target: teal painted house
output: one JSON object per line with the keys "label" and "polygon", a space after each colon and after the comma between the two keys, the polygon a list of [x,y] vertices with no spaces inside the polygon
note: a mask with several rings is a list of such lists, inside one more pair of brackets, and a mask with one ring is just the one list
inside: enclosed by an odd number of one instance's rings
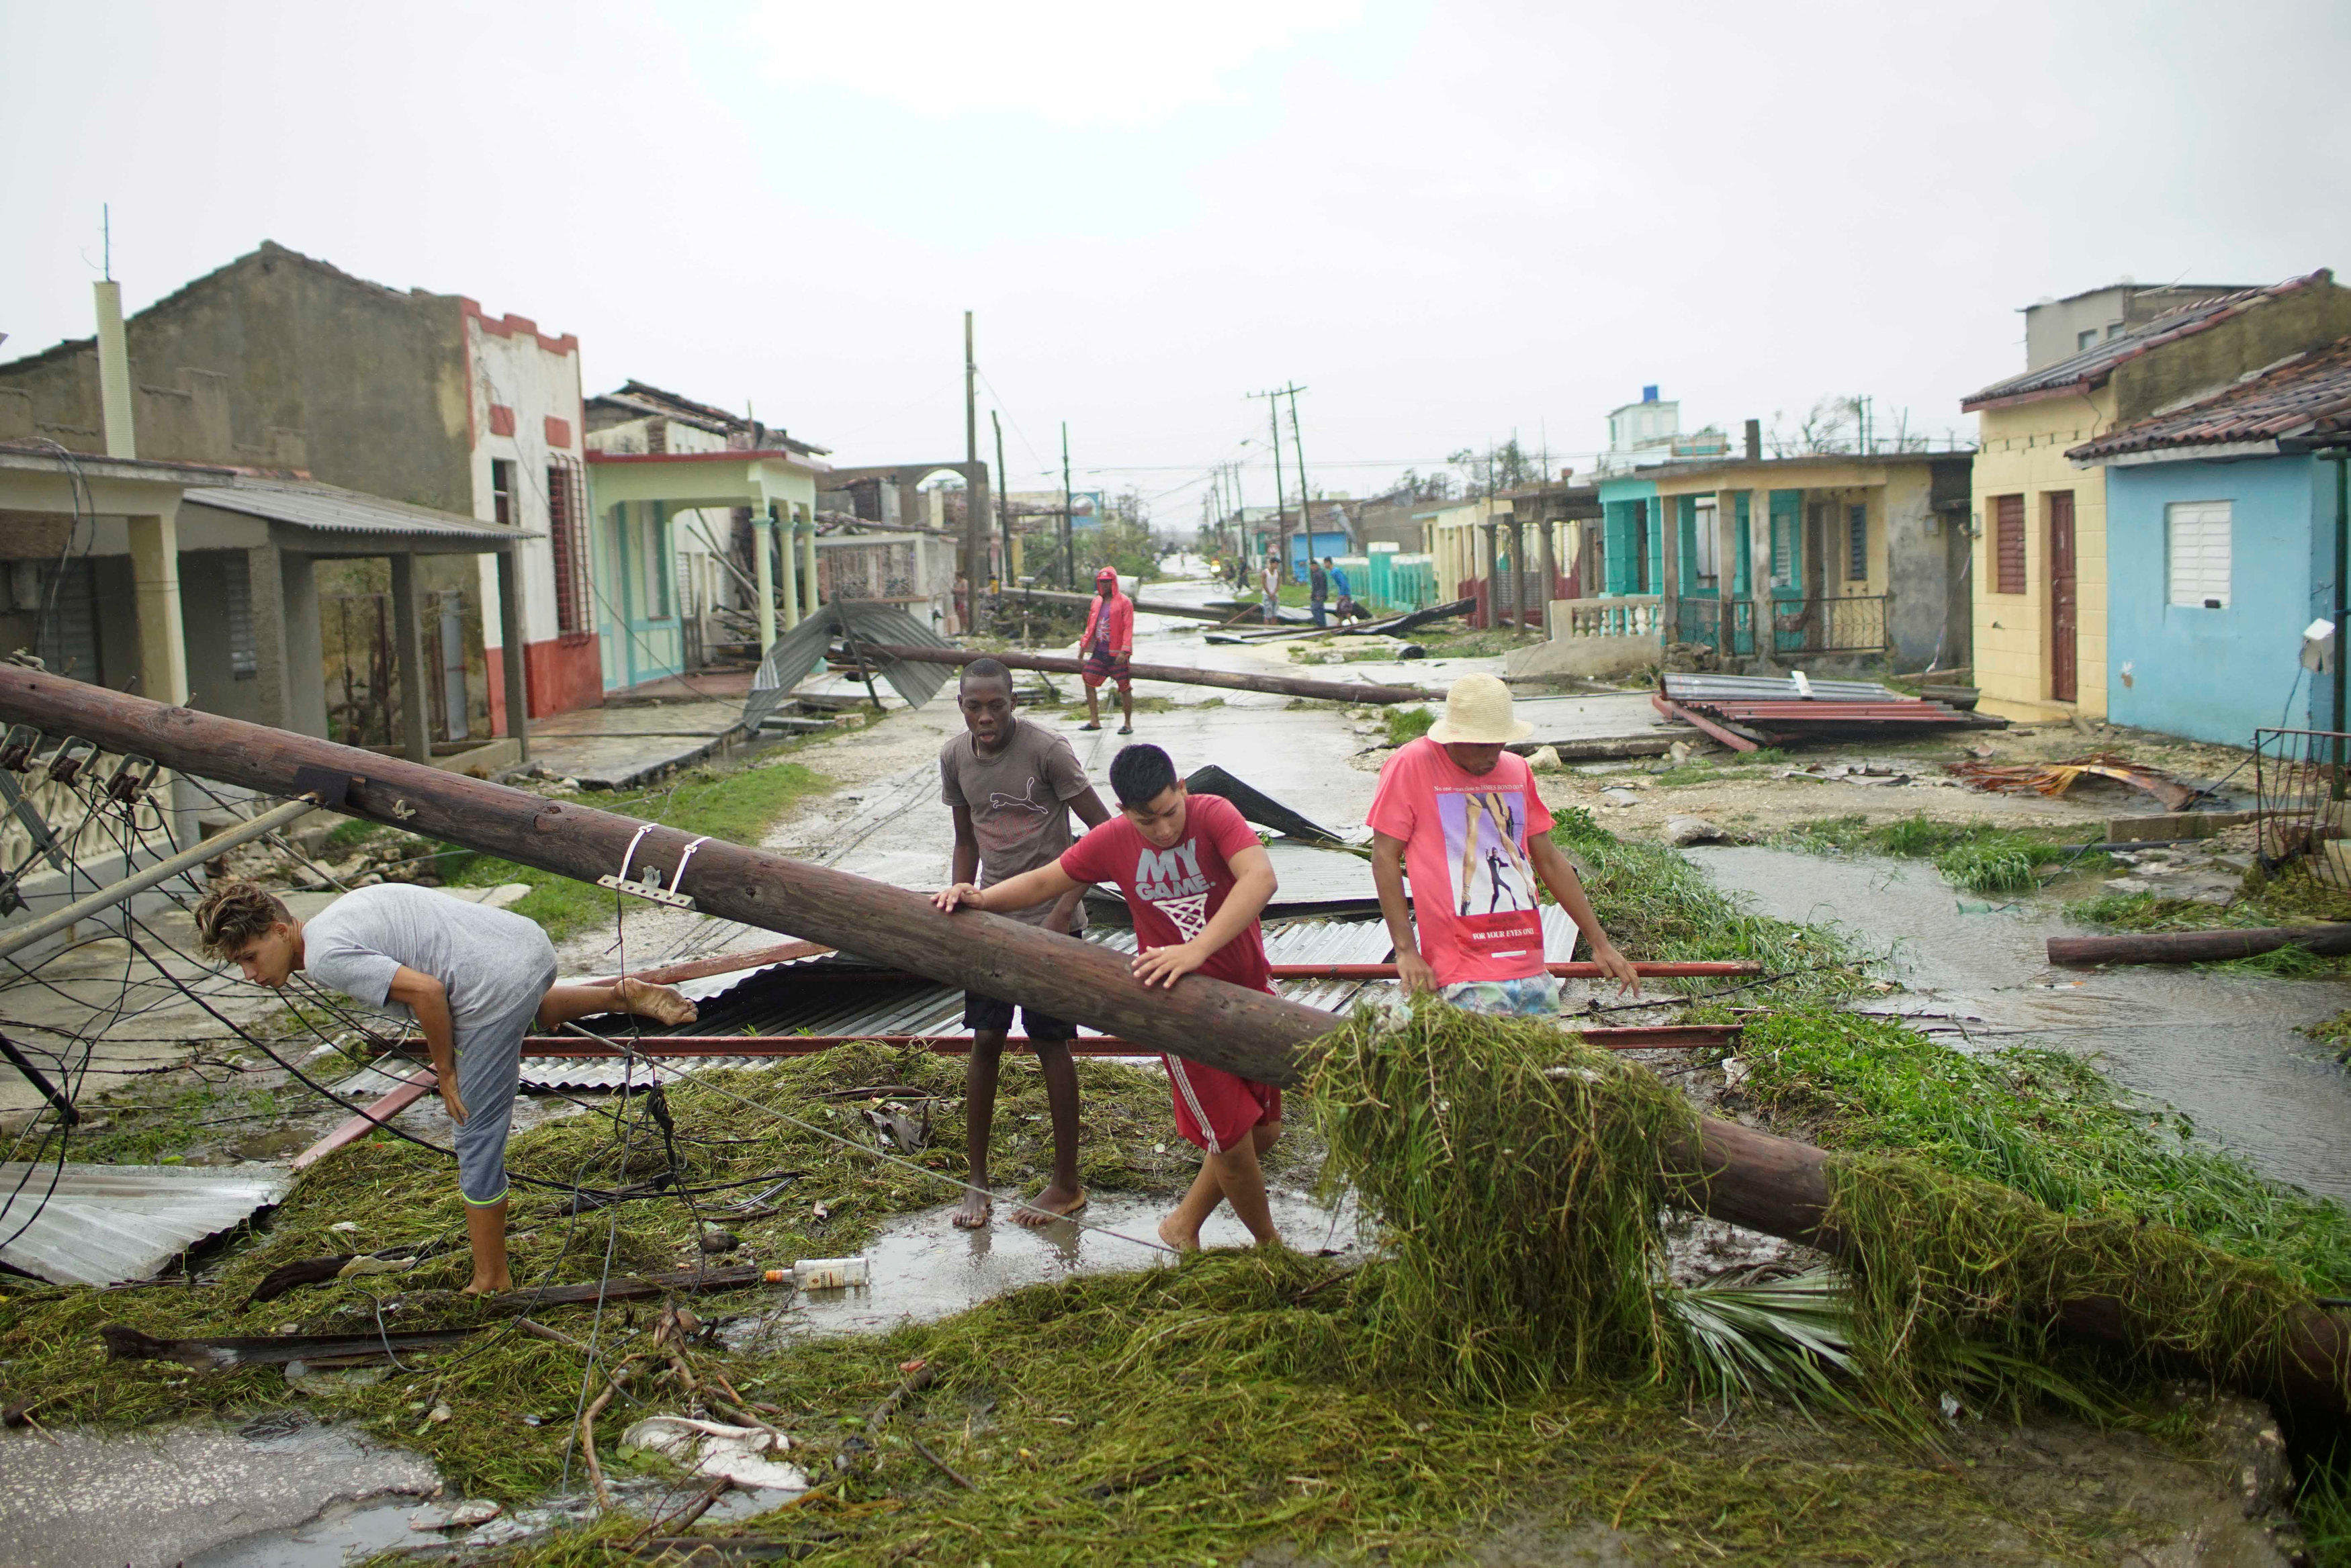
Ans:
{"label": "teal painted house", "polygon": [[2301,665],[2304,630],[2318,620],[2335,623],[2340,644],[2346,490],[2351,490],[2351,337],[2198,401],[2122,428],[2066,452],[2079,467],[2105,469],[2107,576],[2107,715],[2116,722],[2227,745],[2250,746],[2259,728],[2338,729],[2335,673],[2312,674]]}

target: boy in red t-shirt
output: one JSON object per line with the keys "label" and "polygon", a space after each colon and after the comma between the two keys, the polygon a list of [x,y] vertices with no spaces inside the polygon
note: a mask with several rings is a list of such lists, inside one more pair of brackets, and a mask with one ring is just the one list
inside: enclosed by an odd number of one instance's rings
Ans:
{"label": "boy in red t-shirt", "polygon": [[[1145,985],[1171,986],[1193,971],[1249,989],[1273,991],[1258,915],[1278,887],[1269,855],[1236,808],[1219,796],[1189,796],[1165,751],[1152,744],[1126,746],[1113,760],[1109,775],[1121,812],[1090,831],[1057,860],[983,889],[961,883],[934,898],[942,911],[966,907],[1001,912],[1048,901],[1091,882],[1113,883],[1124,896],[1135,925],[1138,950],[1132,971]],[[1220,1202],[1228,1202],[1259,1244],[1278,1243],[1259,1159],[1280,1136],[1281,1099],[1279,1088],[1178,1056],[1164,1055],[1178,1130],[1204,1151],[1203,1168],[1184,1199],[1158,1228],[1163,1241],[1178,1251],[1196,1250],[1201,1228]]]}
{"label": "boy in red t-shirt", "polygon": [[[1374,832],[1374,877],[1396,954],[1399,974],[1408,991],[1436,990],[1447,1002],[1469,1011],[1543,1016],[1558,1013],[1558,992],[1546,965],[1536,883],[1548,888],[1591,943],[1593,957],[1605,973],[1637,993],[1637,974],[1601,927],[1572,865],[1547,836],[1553,823],[1525,762],[1504,748],[1531,733],[1532,725],[1513,720],[1510,691],[1496,676],[1479,674],[1458,679],[1448,690],[1444,716],[1422,737],[1399,749],[1384,767],[1367,820]],[[1404,886],[1408,876],[1414,895],[1408,912]]]}

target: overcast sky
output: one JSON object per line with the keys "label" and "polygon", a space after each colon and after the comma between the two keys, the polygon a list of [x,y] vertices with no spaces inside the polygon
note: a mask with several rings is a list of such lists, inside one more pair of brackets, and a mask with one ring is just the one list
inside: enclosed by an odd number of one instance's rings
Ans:
{"label": "overcast sky", "polygon": [[[580,337],[591,392],[632,378],[757,413],[855,464],[962,456],[961,311],[977,310],[983,407],[1001,406],[1014,488],[1041,487],[1066,419],[1081,487],[1135,484],[1167,524],[1197,517],[1202,471],[1261,451],[1266,407],[1245,394],[1295,379],[1316,488],[1366,494],[1402,469],[1511,434],[1586,468],[1611,408],[1659,383],[1691,427],[1799,412],[1824,393],[1870,393],[1881,425],[1968,429],[1958,399],[2022,365],[2021,306],[2111,281],[2264,282],[2351,260],[2350,8],[2336,3],[1589,6],[1196,0],[1180,8],[1056,4],[268,5],[64,5],[0,0],[0,358],[89,333],[101,201],[112,203],[115,271],[134,310],[268,238],[384,284],[461,293]],[[1253,504],[1272,498],[1262,460],[1247,482]]]}

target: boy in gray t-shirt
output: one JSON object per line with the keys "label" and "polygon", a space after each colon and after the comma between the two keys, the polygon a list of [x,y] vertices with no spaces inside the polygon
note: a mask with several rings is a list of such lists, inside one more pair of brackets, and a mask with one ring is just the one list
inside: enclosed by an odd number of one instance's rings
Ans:
{"label": "boy in gray t-shirt", "polygon": [[[964,668],[957,698],[967,731],[948,740],[940,753],[942,794],[954,819],[953,882],[987,886],[1056,860],[1072,843],[1068,818],[1073,810],[1090,828],[1109,816],[1066,739],[1016,717],[1009,671],[998,660],[980,658]],[[1069,1045],[1077,1026],[1022,1007],[1020,1016],[1047,1085],[1054,1138],[1054,1175],[1045,1189],[1014,1212],[1015,1221],[1034,1227],[1078,1211],[1087,1201],[1077,1178],[1078,1085]],[[1002,1052],[1014,1014],[1013,1003],[967,992],[964,1022],[974,1033],[967,1085],[967,1189],[953,1222],[966,1230],[985,1226],[992,1216],[987,1180],[988,1146]],[[1077,893],[1008,915],[1054,931],[1073,931],[1083,925]]]}
{"label": "boy in gray t-shirt", "polygon": [[425,1039],[443,1101],[452,1120],[474,1264],[470,1293],[511,1290],[505,1242],[507,1188],[504,1155],[517,1086],[520,1044],[534,1023],[545,1031],[592,1014],[624,1012],[675,1024],[695,1019],[695,1005],[674,989],[627,977],[609,985],[559,986],[553,947],[538,924],[525,918],[412,885],[386,884],[353,890],[306,922],[295,919],[280,901],[252,882],[231,880],[212,888],[195,912],[203,950],[239,964],[248,981],[275,989],[298,970],[369,1006],[416,1025]]}

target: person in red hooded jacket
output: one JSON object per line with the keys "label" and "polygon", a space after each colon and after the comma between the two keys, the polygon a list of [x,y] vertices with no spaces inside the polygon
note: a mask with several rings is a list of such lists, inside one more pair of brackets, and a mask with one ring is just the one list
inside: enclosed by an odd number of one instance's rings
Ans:
{"label": "person in red hooded jacket", "polygon": [[1122,592],[1116,569],[1106,566],[1096,573],[1097,597],[1091,605],[1081,645],[1089,719],[1081,730],[1099,731],[1098,688],[1107,680],[1115,681],[1122,704],[1123,722],[1118,734],[1133,734],[1134,701],[1129,670],[1134,638],[1134,604]]}

